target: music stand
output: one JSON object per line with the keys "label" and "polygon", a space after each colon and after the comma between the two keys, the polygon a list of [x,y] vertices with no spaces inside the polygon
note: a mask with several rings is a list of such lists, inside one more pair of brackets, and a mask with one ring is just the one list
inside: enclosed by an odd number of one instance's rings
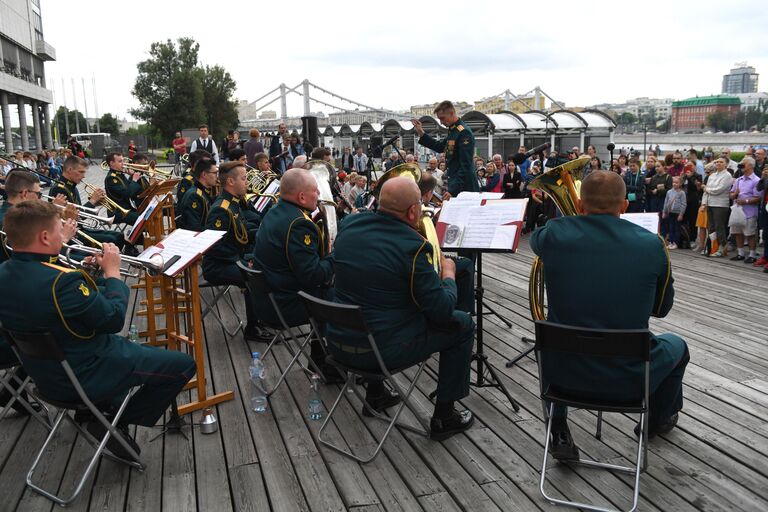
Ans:
{"label": "music stand", "polygon": [[[495,387],[505,395],[515,411],[519,411],[520,407],[500,379],[494,367],[488,362],[488,358],[484,351],[484,331],[483,327],[485,310],[501,319],[511,328],[512,324],[484,302],[482,256],[484,252],[503,253],[515,253],[522,228],[522,217],[528,200],[497,200],[489,202],[481,194],[469,194],[463,198],[470,198],[466,204],[461,203],[463,194],[446,203],[437,224],[436,229],[443,250],[460,250],[470,252],[475,256],[476,346],[472,359],[477,365],[475,382],[469,383],[475,387]],[[492,237],[480,242],[477,236],[468,236],[477,226],[474,221],[473,214],[500,211],[499,215],[481,216],[482,229],[494,231]],[[446,215],[446,206],[459,210],[464,215],[459,215],[453,211]]]}

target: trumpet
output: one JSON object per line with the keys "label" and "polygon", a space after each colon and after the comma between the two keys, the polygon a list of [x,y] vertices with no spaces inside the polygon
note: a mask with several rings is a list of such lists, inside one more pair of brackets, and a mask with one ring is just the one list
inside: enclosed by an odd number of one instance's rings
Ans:
{"label": "trumpet", "polygon": [[[67,202],[67,206],[71,205],[82,212],[83,212],[92,216],[98,216],[99,210],[100,209],[87,207],[75,203]],[[41,197],[46,199],[53,202],[56,198],[46,194],[41,194]]]}
{"label": "trumpet", "polygon": [[[120,213],[123,217],[127,216],[130,212],[129,210],[122,207],[113,200],[107,196],[102,199],[101,204],[109,211],[116,211]],[[90,194],[92,194],[96,191],[97,187],[87,182],[83,182],[86,191]]]}
{"label": "trumpet", "polygon": [[[161,254],[155,254],[148,261],[137,257],[122,255],[120,260],[133,267],[144,269],[149,275],[154,276],[160,275],[163,272],[165,264]],[[76,244],[66,246],[66,257],[71,260],[70,255],[71,251],[81,252],[90,255],[101,255],[102,249]]]}
{"label": "trumpet", "polygon": [[[123,163],[124,168],[133,172],[139,172],[145,174],[151,178],[155,177],[155,175],[159,175],[159,179],[163,180],[168,179],[173,175],[173,169],[163,170],[159,169],[155,160],[151,160],[148,164]],[[103,170],[108,171],[110,170],[109,165],[105,160],[99,165]]]}
{"label": "trumpet", "polygon": [[[83,262],[70,257],[67,253],[64,255],[59,255],[58,261],[64,265],[74,269],[85,271],[92,275],[98,273],[99,269],[98,265]],[[140,277],[139,272],[130,272],[128,269],[120,268],[120,275],[126,277],[132,277],[136,278]]]}
{"label": "trumpet", "polygon": [[[108,217],[104,217],[88,213],[84,211],[79,211],[78,216],[77,223],[87,227],[96,227],[102,225],[112,225],[116,216]],[[62,206],[55,203],[51,203],[62,210],[66,210],[67,207]],[[74,203],[68,203],[69,205]]]}

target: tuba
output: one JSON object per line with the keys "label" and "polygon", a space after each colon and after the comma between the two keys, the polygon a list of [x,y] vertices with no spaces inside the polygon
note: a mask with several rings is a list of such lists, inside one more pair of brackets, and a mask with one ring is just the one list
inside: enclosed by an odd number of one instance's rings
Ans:
{"label": "tuba", "polygon": [[[441,253],[440,244],[432,217],[434,210],[422,204],[422,215],[418,227],[418,231],[423,237],[429,241],[433,248],[432,259],[433,266],[436,272],[440,275],[440,267]],[[385,182],[395,177],[406,176],[412,178],[418,184],[421,179],[421,169],[416,163],[402,163],[392,168],[379,178],[374,194],[378,199],[381,188]]]}
{"label": "tuba", "polygon": [[318,208],[320,212],[319,218],[316,222],[320,228],[323,236],[323,245],[327,255],[331,250],[338,230],[337,222],[336,205],[333,199],[333,195],[331,187],[331,179],[336,176],[335,170],[328,162],[318,159],[311,159],[303,166],[313,176],[316,181],[319,192]]}
{"label": "tuba", "polygon": [[[580,196],[580,186],[585,167],[589,162],[590,156],[583,156],[577,159],[572,160],[542,173],[527,184],[529,188],[542,190],[550,196],[563,216],[578,215],[576,204]],[[529,278],[529,306],[533,320],[545,320],[544,293],[545,283],[543,273],[543,264],[538,256],[535,256],[531,268]]]}

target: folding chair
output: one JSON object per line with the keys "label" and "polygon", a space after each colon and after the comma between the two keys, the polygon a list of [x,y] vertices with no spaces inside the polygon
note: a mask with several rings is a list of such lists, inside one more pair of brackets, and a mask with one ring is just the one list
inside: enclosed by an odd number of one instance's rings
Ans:
{"label": "folding chair", "polygon": [[[428,437],[430,430],[429,423],[410,401],[410,397],[421,374],[428,356],[418,363],[398,368],[388,368],[382,358],[375,339],[366,323],[360,306],[340,304],[320,299],[303,292],[298,292],[308,311],[312,328],[318,333],[320,324],[328,324],[340,326],[358,332],[367,337],[369,347],[361,350],[371,351],[375,354],[380,371],[362,370],[339,362],[331,355],[327,356],[326,361],[347,374],[346,381],[318,432],[318,441],[329,448],[363,464],[370,462],[379,454],[394,425]],[[387,422],[388,426],[373,452],[368,457],[361,457],[324,439],[323,434],[343,397],[348,396],[347,389],[352,389],[354,393],[372,413],[374,418]],[[367,402],[355,383],[357,377],[370,380],[386,381],[401,397],[401,401],[391,418],[384,414],[376,412]],[[393,376],[417,365],[416,373],[407,389],[403,389],[395,380]],[[398,418],[406,406],[412,412],[421,425],[421,429],[399,422]]]}
{"label": "folding chair", "polygon": [[29,414],[43,425],[47,430],[51,430],[51,424],[47,415],[49,411],[45,405],[39,402],[41,407],[41,411],[35,410],[31,403],[22,396],[23,391],[31,392],[31,383],[32,379],[28,376],[22,380],[17,374],[18,370],[22,367],[17,363],[0,365],[0,372],[4,372],[0,377],[0,390],[5,389],[11,394],[11,398],[5,405],[0,413],[0,422],[10,410],[15,402],[20,403]]}
{"label": "folding chair", "polygon": [[[129,401],[140,387],[135,387],[130,390],[118,409],[111,424],[86,394],[68,362],[63,352],[50,333],[26,333],[9,331],[9,341],[16,352],[26,361],[51,361],[58,362],[80,399],[72,402],[56,400],[43,395],[38,387],[34,392],[35,399],[56,407],[58,411],[53,427],[34,460],[26,478],[26,483],[31,489],[62,506],[68,505],[79,495],[102,454],[114,460],[124,463],[141,471],[145,468],[138,455],[116,427]],[[94,454],[70,496],[66,498],[48,491],[37,485],[33,481],[34,473],[47,449],[65,419],[73,425],[91,445],[96,447]],[[70,416],[69,411],[89,411],[107,430],[101,440],[96,439]],[[111,436],[115,438],[134,460],[130,461],[118,457],[104,450]]]}
{"label": "folding chair", "polygon": [[208,314],[212,313],[215,319],[226,333],[230,337],[234,337],[239,331],[244,329],[244,323],[240,319],[236,328],[231,331],[228,329],[216,308],[220,300],[225,297],[228,300],[225,301],[231,310],[236,315],[237,311],[234,302],[230,293],[233,285],[215,285],[208,282],[201,276],[199,282],[199,290],[207,289],[211,290],[212,298],[208,301],[201,292],[200,296],[205,306],[202,312],[202,318],[205,319]]}
{"label": "folding chair", "polygon": [[[648,413],[650,373],[650,331],[641,329],[631,330],[600,330],[561,325],[543,321],[535,321],[536,340],[535,349],[537,356],[542,401],[549,402],[545,444],[540,483],[540,492],[550,503],[597,511],[611,512],[615,509],[554,498],[546,494],[544,487],[545,483],[553,413],[555,404],[574,408],[598,411],[596,438],[601,438],[602,412],[640,414],[641,434],[638,438],[636,462],[634,466],[623,466],[591,460],[581,457],[573,463],[595,468],[634,474],[633,504],[628,512],[634,511],[638,506],[640,475],[647,467]],[[598,399],[589,395],[577,394],[551,384],[543,369],[543,360],[553,353],[572,355],[603,359],[608,363],[619,358],[623,361],[636,361],[644,364],[643,378],[637,378],[638,399],[625,401]],[[602,380],[593,378],[594,387],[609,388],[616,384],[610,379]]]}
{"label": "folding chair", "polygon": [[267,396],[273,394],[280,386],[293,366],[296,362],[307,374],[312,372],[298,359],[303,353],[315,372],[322,377],[322,373],[310,356],[306,354],[305,349],[310,342],[314,333],[320,333],[312,328],[302,341],[297,340],[303,333],[294,334],[293,329],[299,326],[289,326],[284,317],[274,296],[274,292],[267,282],[263,272],[250,268],[239,260],[237,264],[241,271],[246,282],[247,291],[252,294],[266,294],[279,320],[279,324],[274,324],[267,322],[261,322],[267,327],[275,331],[275,335],[269,343],[266,349],[261,355],[262,360],[268,355],[276,343],[282,342],[293,358],[281,373],[278,381],[271,390],[267,392]]}

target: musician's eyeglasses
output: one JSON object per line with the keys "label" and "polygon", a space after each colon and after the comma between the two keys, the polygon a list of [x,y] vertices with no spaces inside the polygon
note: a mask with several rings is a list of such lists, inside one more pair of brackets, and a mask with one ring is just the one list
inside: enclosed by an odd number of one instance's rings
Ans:
{"label": "musician's eyeglasses", "polygon": [[38,199],[41,199],[43,195],[42,191],[38,191],[26,190],[25,192],[33,194],[36,194]]}
{"label": "musician's eyeglasses", "polygon": [[420,200],[416,202],[411,204],[405,208],[401,210],[399,210],[397,211],[407,212],[412,206],[417,205],[420,207],[423,205],[423,201],[422,199],[418,199]]}

